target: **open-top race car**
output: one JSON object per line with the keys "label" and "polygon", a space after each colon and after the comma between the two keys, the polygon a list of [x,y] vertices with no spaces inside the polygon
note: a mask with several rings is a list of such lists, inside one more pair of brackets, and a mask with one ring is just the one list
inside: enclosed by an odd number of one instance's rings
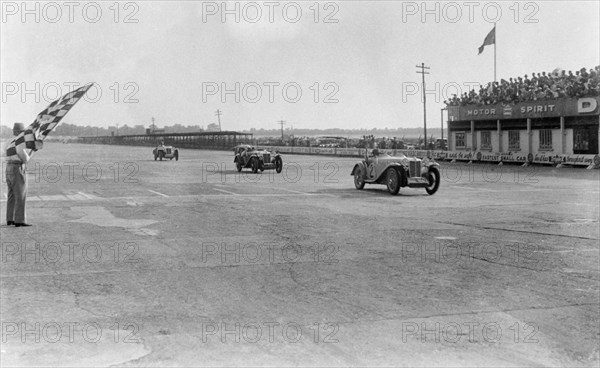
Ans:
{"label": "open-top race car", "polygon": [[258,171],[271,170],[275,169],[277,173],[281,173],[283,166],[283,161],[279,153],[272,153],[266,150],[257,149],[253,146],[249,145],[239,145],[234,148],[234,153],[235,155],[234,162],[238,171],[240,171],[244,168],[251,168],[253,173],[257,173]]}
{"label": "open-top race car", "polygon": [[162,144],[153,149],[154,160],[158,159],[162,161],[164,159],[168,159],[172,160],[174,157],[177,162],[179,157],[178,150],[177,148],[170,146],[166,146]]}
{"label": "open-top race car", "polygon": [[364,188],[365,184],[381,184],[386,185],[390,194],[395,195],[398,193],[401,187],[420,188],[424,188],[428,194],[432,195],[438,190],[440,183],[440,177],[439,164],[432,160],[426,159],[422,160],[417,158],[407,157],[402,154],[394,157],[386,154],[380,154],[378,150],[374,149],[371,155],[365,154],[365,159],[357,163],[354,167],[351,174],[354,178],[355,187],[360,190]]}

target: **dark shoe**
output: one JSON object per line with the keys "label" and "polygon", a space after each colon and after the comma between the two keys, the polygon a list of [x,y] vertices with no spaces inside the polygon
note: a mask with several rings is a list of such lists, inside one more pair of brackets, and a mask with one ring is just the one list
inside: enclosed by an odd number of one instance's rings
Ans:
{"label": "dark shoe", "polygon": [[7,226],[10,226],[15,224],[15,222],[13,221],[7,221]]}
{"label": "dark shoe", "polygon": [[31,224],[23,223],[15,223],[15,225],[14,223],[15,227],[21,227],[32,226]]}

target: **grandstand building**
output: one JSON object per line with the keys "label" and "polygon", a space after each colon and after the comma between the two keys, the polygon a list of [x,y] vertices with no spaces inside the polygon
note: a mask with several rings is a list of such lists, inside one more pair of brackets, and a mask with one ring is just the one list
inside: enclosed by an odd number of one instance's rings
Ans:
{"label": "grandstand building", "polygon": [[162,142],[167,145],[172,145],[181,148],[220,149],[230,149],[236,145],[245,143],[252,144],[253,140],[253,134],[249,133],[243,133],[232,131],[221,131],[217,132],[172,133],[158,133],[154,132],[142,135],[131,135],[88,137],[79,137],[78,141],[82,143],[95,144],[110,144],[127,145],[156,146]]}
{"label": "grandstand building", "polygon": [[569,155],[598,155],[600,148],[599,136],[600,124],[600,96],[577,98],[562,98],[521,102],[508,104],[448,106],[448,146],[450,151],[475,151],[488,156],[499,156],[496,161],[502,161],[501,156],[515,155],[530,162],[548,159],[550,162],[553,157]]}

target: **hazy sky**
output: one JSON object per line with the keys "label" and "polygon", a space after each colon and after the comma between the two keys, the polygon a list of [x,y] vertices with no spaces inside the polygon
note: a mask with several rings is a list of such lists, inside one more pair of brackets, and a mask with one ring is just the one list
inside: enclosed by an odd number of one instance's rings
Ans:
{"label": "hazy sky", "polygon": [[217,2],[168,1],[120,2],[28,2],[25,10],[21,1],[2,1],[1,58],[2,99],[1,125],[11,125],[15,121],[31,122],[37,113],[59,94],[67,92],[72,85],[96,82],[96,88],[68,114],[64,122],[96,126],[149,124],[153,116],[158,126],[176,124],[205,126],[218,120],[214,112],[220,108],[223,131],[256,128],[278,128],[277,121],[284,120],[295,128],[390,128],[423,126],[420,79],[416,66],[422,62],[431,68],[426,76],[428,125],[439,127],[442,102],[459,88],[467,92],[466,83],[486,83],[493,80],[494,47],[489,45],[479,57],[476,50],[497,21],[497,79],[562,68],[576,70],[600,65],[600,6],[597,1],[478,2],[468,1],[446,2],[375,1]]}

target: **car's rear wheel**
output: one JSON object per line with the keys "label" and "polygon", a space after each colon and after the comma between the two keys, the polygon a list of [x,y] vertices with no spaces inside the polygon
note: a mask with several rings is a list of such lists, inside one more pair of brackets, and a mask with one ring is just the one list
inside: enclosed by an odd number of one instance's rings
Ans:
{"label": "car's rear wheel", "polygon": [[258,158],[254,157],[251,160],[251,168],[253,173],[257,173],[259,169],[259,163]]}
{"label": "car's rear wheel", "polygon": [[178,161],[179,155],[178,156],[178,151],[175,151],[174,157],[176,161]]}
{"label": "car's rear wheel", "polygon": [[364,178],[364,174],[362,168],[358,167],[357,167],[354,173],[354,184],[356,189],[361,190],[364,188],[365,184]]}
{"label": "car's rear wheel", "polygon": [[276,173],[281,173],[282,171],[283,163],[281,157],[276,157],[275,160],[275,167]]}
{"label": "car's rear wheel", "polygon": [[395,168],[391,167],[387,169],[386,174],[386,185],[387,183],[388,192],[392,195],[397,195],[400,189],[400,176],[398,172]]}
{"label": "car's rear wheel", "polygon": [[426,192],[430,195],[432,195],[436,193],[439,187],[440,183],[440,174],[439,170],[435,167],[433,167],[429,169],[427,177],[429,181],[429,186],[426,187]]}
{"label": "car's rear wheel", "polygon": [[236,163],[236,167],[238,172],[241,172],[243,167],[239,159],[238,161],[237,159]]}

